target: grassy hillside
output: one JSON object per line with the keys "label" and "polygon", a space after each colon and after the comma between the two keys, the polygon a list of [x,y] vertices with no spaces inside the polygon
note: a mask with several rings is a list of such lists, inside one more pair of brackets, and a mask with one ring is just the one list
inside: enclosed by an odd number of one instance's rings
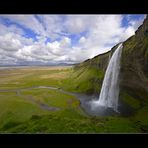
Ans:
{"label": "grassy hillside", "polygon": [[98,94],[101,88],[101,86],[103,79],[106,68],[109,60],[110,54],[110,52],[107,52],[107,53],[97,56],[92,59],[87,60],[82,63],[76,65],[71,72],[70,77],[63,83],[67,84],[64,86],[64,89],[75,92],[80,92],[88,94]]}
{"label": "grassy hillside", "polygon": [[[38,68],[15,69],[3,70],[0,71],[0,80],[1,84],[0,91],[0,133],[93,133],[116,132],[137,132],[142,131],[138,126],[134,124],[134,119],[116,116],[110,117],[91,117],[85,114],[85,113],[80,107],[80,102],[75,96],[59,91],[59,89],[54,90],[45,88],[35,88],[31,86],[48,86],[61,87],[66,88],[72,73],[73,73],[73,69],[69,68],[63,69],[65,68],[59,69],[60,68],[53,69],[48,67],[44,68]],[[137,115],[137,119],[140,115],[141,118],[142,111]],[[89,73],[92,75],[93,73]]]}

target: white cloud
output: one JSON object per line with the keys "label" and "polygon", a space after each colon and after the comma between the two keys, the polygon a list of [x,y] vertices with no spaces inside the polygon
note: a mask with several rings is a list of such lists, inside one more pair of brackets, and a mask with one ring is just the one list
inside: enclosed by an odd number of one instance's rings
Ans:
{"label": "white cloud", "polygon": [[63,48],[65,48],[70,47],[71,43],[71,39],[67,37],[64,37],[60,43],[60,47]]}
{"label": "white cloud", "polygon": [[[35,37],[39,40],[35,41],[31,37],[29,38],[25,37],[25,32],[26,31],[14,24],[7,26],[0,24],[0,64],[7,63],[15,63],[23,61],[31,61],[35,62],[39,61],[52,63],[61,62],[73,63],[82,61],[100,54],[110,50],[112,46],[120,42],[125,40],[131,36],[134,35],[135,31],[143,21],[143,19],[139,20],[133,20],[129,18],[129,23],[128,27],[122,26],[122,22],[123,16],[121,15],[67,15],[63,16],[51,15],[38,15],[37,17],[33,15],[3,15],[3,17],[7,18],[16,23],[21,25],[26,28],[30,29],[39,35]],[[46,42],[47,38],[50,38],[50,42]],[[76,39],[72,36],[77,36],[77,39]]]}
{"label": "white cloud", "polygon": [[79,15],[68,15],[66,20],[64,24],[64,25],[66,29],[69,33],[80,33],[86,30],[89,23],[88,22],[89,18],[91,18],[91,16]]}
{"label": "white cloud", "polygon": [[133,26],[128,26],[130,27],[126,28],[122,34],[121,41],[125,41],[127,39],[131,36],[135,34],[135,30]]}
{"label": "white cloud", "polygon": [[11,20],[11,21],[19,24],[25,27],[30,29],[36,33],[40,35],[40,34],[45,35],[45,32],[43,27],[41,23],[36,19],[34,15],[4,15],[2,16]]}
{"label": "white cloud", "polygon": [[49,38],[54,39],[58,37],[59,35],[59,33],[61,33],[63,26],[62,28],[63,23],[62,25],[62,20],[60,16],[54,15],[38,15],[38,17],[42,20],[42,24],[44,28],[45,32],[46,35],[44,36],[51,37]]}
{"label": "white cloud", "polygon": [[10,33],[7,34],[3,36],[0,36],[0,48],[4,50],[11,51],[16,51],[22,47],[20,40],[19,40],[16,38],[14,38],[14,34]]}
{"label": "white cloud", "polygon": [[94,24],[94,28],[93,26],[92,29],[89,33],[89,40],[87,40],[87,47],[93,46],[91,45],[96,46],[103,46],[107,43],[109,44],[113,42],[114,42],[114,37],[117,36],[115,37],[120,37],[121,32],[122,34],[122,29],[121,24],[122,16],[118,15],[112,15],[106,16],[102,15],[97,17],[96,18],[92,23]]}
{"label": "white cloud", "polygon": [[120,41],[124,41],[130,37],[136,34],[135,33],[135,32],[142,23],[143,23],[145,16],[144,17],[137,20],[133,20],[131,19],[131,15],[128,15],[129,26],[126,28],[124,28],[123,32],[122,32]]}
{"label": "white cloud", "polygon": [[35,32],[37,35],[45,37],[51,37],[49,38],[54,39],[58,37],[59,35],[57,34],[61,32],[63,27],[62,26],[61,19],[62,18],[56,15],[37,15],[38,19],[34,16],[36,15],[3,15],[3,17],[11,20],[11,21],[21,25],[26,28],[31,30]]}
{"label": "white cloud", "polygon": [[2,24],[0,24],[0,35],[4,35],[9,32],[9,33],[13,33],[21,35],[24,35],[25,34],[23,30],[22,29],[17,27],[14,25],[12,25],[8,26],[8,27]]}
{"label": "white cloud", "polygon": [[86,38],[83,36],[82,36],[79,41],[80,44],[84,44],[86,42]]}

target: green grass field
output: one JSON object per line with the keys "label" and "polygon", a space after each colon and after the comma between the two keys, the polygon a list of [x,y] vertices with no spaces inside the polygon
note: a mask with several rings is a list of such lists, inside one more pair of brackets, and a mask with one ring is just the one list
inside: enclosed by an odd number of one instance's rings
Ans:
{"label": "green grass field", "polygon": [[[147,108],[140,109],[135,116],[129,118],[116,116],[110,117],[93,117],[86,114],[80,106],[80,102],[75,96],[62,92],[57,89],[37,88],[32,88],[35,86],[49,86],[54,87],[61,88],[68,91],[77,92],[85,92],[91,87],[93,87],[91,83],[86,81],[87,77],[93,73],[98,73],[95,71],[90,71],[90,70],[85,73],[85,77],[82,78],[78,77],[79,73],[73,73],[73,67],[31,67],[33,68],[14,69],[0,70],[0,133],[87,133],[122,132],[143,132],[147,131],[147,125],[148,120],[147,115]],[[133,102],[132,98],[129,99],[129,101],[133,104],[135,108],[139,108],[138,102]],[[79,88],[76,87],[76,83],[80,84]],[[103,77],[101,71],[99,77]],[[83,81],[84,85],[81,85]],[[75,77],[75,79],[71,78]]]}

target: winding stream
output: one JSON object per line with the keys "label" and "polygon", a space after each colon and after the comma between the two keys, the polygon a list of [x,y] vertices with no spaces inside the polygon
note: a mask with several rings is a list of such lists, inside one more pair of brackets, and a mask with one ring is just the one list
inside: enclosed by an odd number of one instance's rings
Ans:
{"label": "winding stream", "polygon": [[102,107],[102,108],[95,110],[91,108],[91,103],[90,101],[95,98],[97,98],[97,96],[92,95],[88,95],[79,93],[75,93],[66,91],[60,88],[48,86],[31,86],[33,87],[24,88],[9,90],[0,90],[0,92],[16,92],[17,95],[26,98],[24,99],[28,99],[30,100],[34,103],[40,106],[42,109],[52,111],[56,111],[60,109],[60,108],[55,107],[47,105],[48,104],[42,103],[40,102],[35,99],[31,96],[25,96],[21,94],[21,91],[24,90],[29,90],[37,88],[40,88],[53,90],[57,90],[66,94],[69,94],[76,97],[80,102],[80,106],[87,115],[100,116],[110,115],[114,115],[116,113],[112,110],[110,109],[106,110],[108,109]]}

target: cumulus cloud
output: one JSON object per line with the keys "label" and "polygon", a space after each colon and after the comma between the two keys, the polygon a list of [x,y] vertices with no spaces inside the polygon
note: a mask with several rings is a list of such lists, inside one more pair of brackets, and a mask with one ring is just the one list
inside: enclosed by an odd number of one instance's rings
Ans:
{"label": "cumulus cloud", "polygon": [[22,29],[17,27],[14,25],[8,26],[8,27],[2,24],[0,24],[0,35],[4,35],[9,32],[9,33],[13,33],[23,35],[25,34],[23,30]]}
{"label": "cumulus cloud", "polygon": [[42,25],[35,17],[36,16],[30,15],[4,15],[3,17],[10,19],[11,21],[21,25],[25,27],[30,29],[36,33],[40,35],[40,34],[44,35],[45,33],[44,29]]}
{"label": "cumulus cloud", "polygon": [[86,39],[83,35],[79,40],[80,45],[81,44],[85,44],[86,40]]}
{"label": "cumulus cloud", "polygon": [[13,38],[13,34],[9,33],[3,36],[0,36],[0,44],[1,42],[0,47],[2,49],[12,51],[16,51],[20,48],[22,47],[20,40],[19,40],[15,38]]}
{"label": "cumulus cloud", "polygon": [[89,24],[89,23],[88,19],[92,17],[91,16],[79,15],[71,15],[67,16],[67,18],[64,24],[64,26],[69,33],[80,33],[86,30]]}
{"label": "cumulus cloud", "polygon": [[[1,65],[9,63],[14,64],[25,62],[31,62],[54,63],[66,62],[67,63],[73,63],[80,62],[89,58],[91,58],[97,55],[105,52],[111,49],[111,47],[120,42],[125,40],[134,34],[136,29],[142,24],[144,17],[142,17],[134,21],[131,16],[127,16],[128,20],[128,25],[124,26],[122,21],[124,16],[122,15],[4,15],[0,17],[7,19],[11,22],[7,25],[0,20],[0,63]],[[30,30],[35,34],[30,35]],[[28,33],[28,36],[25,35]]]}
{"label": "cumulus cloud", "polygon": [[70,47],[71,43],[71,39],[67,37],[64,37],[60,43],[61,48],[65,48]]}

